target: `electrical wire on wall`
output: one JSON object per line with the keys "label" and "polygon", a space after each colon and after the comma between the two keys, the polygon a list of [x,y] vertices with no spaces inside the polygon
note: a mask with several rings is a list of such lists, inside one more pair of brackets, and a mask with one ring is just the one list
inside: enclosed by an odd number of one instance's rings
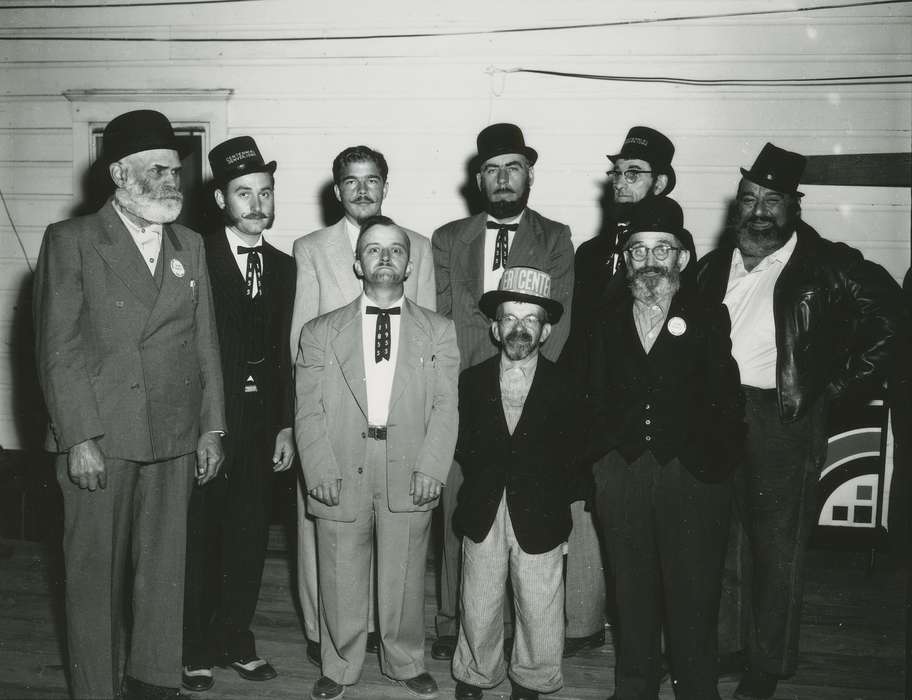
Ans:
{"label": "electrical wire on wall", "polygon": [[7,203],[2,189],[0,189],[0,202],[1,202],[18,243],[30,272],[34,272],[21,236],[16,226]]}

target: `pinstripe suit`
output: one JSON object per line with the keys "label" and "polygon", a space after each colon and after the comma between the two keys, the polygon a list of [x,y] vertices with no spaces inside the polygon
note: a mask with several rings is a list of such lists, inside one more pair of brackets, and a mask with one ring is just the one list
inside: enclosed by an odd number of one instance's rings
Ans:
{"label": "pinstripe suit", "polygon": [[[470,367],[497,354],[498,350],[490,335],[490,322],[477,306],[483,291],[483,262],[487,213],[477,215],[445,224],[434,232],[432,239],[437,289],[437,311],[455,322],[462,369]],[[547,358],[556,361],[569,334],[574,271],[573,266],[574,257],[570,229],[564,224],[549,220],[528,207],[524,212],[508,254],[507,266],[529,266],[547,271],[552,277],[552,298],[564,305],[565,313],[540,351]],[[436,623],[438,636],[455,636],[459,578],[459,541],[452,530],[452,519],[462,475],[458,464],[454,462],[443,497],[444,532],[441,568],[441,601]]]}

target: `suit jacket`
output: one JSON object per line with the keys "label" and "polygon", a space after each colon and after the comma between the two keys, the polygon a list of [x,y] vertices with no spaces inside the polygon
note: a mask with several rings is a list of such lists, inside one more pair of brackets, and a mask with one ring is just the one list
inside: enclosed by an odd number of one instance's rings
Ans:
{"label": "suit jacket", "polygon": [[[704,304],[691,289],[682,287],[672,300],[664,324],[649,354],[645,352],[637,334],[629,291],[622,289],[588,336],[585,349],[576,360],[591,397],[593,412],[591,439],[596,455],[617,449],[629,464],[648,449],[662,465],[677,457],[698,480],[718,483],[728,476],[737,463],[746,431],[743,398],[737,365],[731,355],[730,323],[727,311],[720,303]],[[673,334],[668,327],[674,318],[681,333]]]}
{"label": "suit jacket", "polygon": [[[292,359],[296,353],[301,327],[310,320],[347,304],[362,294],[362,286],[353,269],[354,256],[343,218],[332,226],[314,231],[294,241],[293,250],[297,273],[291,334]],[[425,236],[404,228],[409,237],[412,273],[405,282],[405,296],[414,302],[433,311],[436,307],[436,292],[430,242]]]}
{"label": "suit jacket", "polygon": [[[455,321],[463,368],[472,366],[500,352],[490,333],[490,321],[477,306],[483,292],[484,275],[483,266],[487,213],[447,223],[432,234],[432,241],[437,289],[437,311]],[[508,254],[507,266],[530,266],[546,271],[552,276],[551,296],[563,305],[564,313],[559,323],[555,324],[548,340],[542,347],[542,354],[553,361],[558,358],[570,331],[574,256],[570,230],[565,224],[549,220],[528,207],[523,215]]]}
{"label": "suit jacket", "polygon": [[87,439],[96,437],[105,456],[143,462],[164,460],[195,451],[200,432],[226,429],[218,343],[209,281],[201,236],[177,224],[164,225],[159,263],[163,270],[160,289],[110,200],[92,215],[52,224],[45,233],[35,274],[34,301],[38,373],[51,421],[50,449],[62,452]]}
{"label": "suit jacket", "polygon": [[[243,432],[240,410],[248,368],[247,361],[256,358],[250,357],[251,330],[244,317],[247,300],[246,280],[238,267],[224,230],[220,227],[205,238],[206,256],[212,290],[215,317],[218,334],[225,391],[225,407],[229,436]],[[275,432],[284,427],[292,427],[294,392],[288,342],[294,296],[295,270],[292,258],[264,241],[262,253],[262,282],[264,293],[262,302],[265,361],[255,380],[269,412],[269,423]]]}
{"label": "suit jacket", "polygon": [[[354,522],[359,499],[351,494],[370,487],[370,475],[364,475],[367,441],[367,400],[359,297],[345,306],[306,323],[301,331],[295,371],[297,404],[294,430],[307,486],[331,479],[343,479],[339,506],[327,506],[308,495],[307,512],[318,518]],[[453,322],[406,299],[402,307],[398,354],[390,399],[386,446],[387,452],[386,480],[388,508],[393,512],[431,510],[437,501],[421,506],[414,505],[409,490],[412,472],[419,471],[443,482],[447,479],[456,441],[458,425],[457,382],[459,359]]]}
{"label": "suit jacket", "polygon": [[459,491],[454,523],[456,531],[479,543],[486,537],[494,521],[504,491],[515,535],[523,551],[534,554],[550,551],[567,539],[571,529],[570,503],[576,499],[573,486],[579,480],[584,430],[582,396],[569,374],[546,358],[540,356],[530,390],[514,432],[510,435],[503,410],[500,386],[500,354],[462,372],[459,384],[460,426],[455,458],[462,467],[464,482]]}

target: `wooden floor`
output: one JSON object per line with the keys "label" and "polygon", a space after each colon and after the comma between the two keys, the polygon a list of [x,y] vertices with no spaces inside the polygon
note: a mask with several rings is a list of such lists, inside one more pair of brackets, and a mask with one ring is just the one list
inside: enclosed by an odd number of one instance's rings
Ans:
{"label": "wooden floor", "polygon": [[[854,554],[811,551],[803,625],[799,671],[793,679],[780,684],[777,699],[826,700],[898,700],[904,696],[905,680],[906,571],[882,561],[870,577],[866,577],[864,556]],[[45,547],[37,543],[0,542],[0,698],[65,698],[66,692],[59,633],[59,576]],[[309,697],[310,688],[320,673],[305,659],[304,640],[292,601],[287,558],[272,554],[267,562],[262,593],[254,625],[259,652],[277,667],[279,678],[261,685],[243,681],[230,670],[215,669],[215,688],[195,697],[243,700],[270,698],[297,700]],[[564,663],[565,686],[554,699],[603,700],[613,691],[614,652],[610,644]],[[347,689],[345,697],[369,700],[405,699],[411,696],[381,676],[376,658],[368,658],[360,684]],[[433,577],[427,575],[426,610],[428,645],[428,669],[440,683],[442,698],[452,697],[454,685],[448,663],[430,660],[429,649],[433,633]],[[485,693],[485,698],[509,698],[508,683]],[[720,682],[722,698],[731,698],[735,682]],[[674,698],[667,682],[659,696],[664,700]]]}

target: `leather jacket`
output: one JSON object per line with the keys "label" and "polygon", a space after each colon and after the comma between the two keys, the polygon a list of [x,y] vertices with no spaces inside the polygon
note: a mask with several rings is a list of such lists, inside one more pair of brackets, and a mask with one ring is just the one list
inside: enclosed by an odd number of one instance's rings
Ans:
{"label": "leather jacket", "polygon": [[[863,258],[860,252],[845,244],[824,239],[811,227],[802,221],[797,225],[797,244],[775,285],[773,302],[777,352],[776,378],[780,420],[790,422],[804,416],[819,397],[833,398],[854,390],[876,388],[888,375],[901,315],[899,287],[884,268]],[[696,273],[699,290],[713,300],[724,300],[730,271],[733,247],[727,246],[710,252],[698,262]]]}

